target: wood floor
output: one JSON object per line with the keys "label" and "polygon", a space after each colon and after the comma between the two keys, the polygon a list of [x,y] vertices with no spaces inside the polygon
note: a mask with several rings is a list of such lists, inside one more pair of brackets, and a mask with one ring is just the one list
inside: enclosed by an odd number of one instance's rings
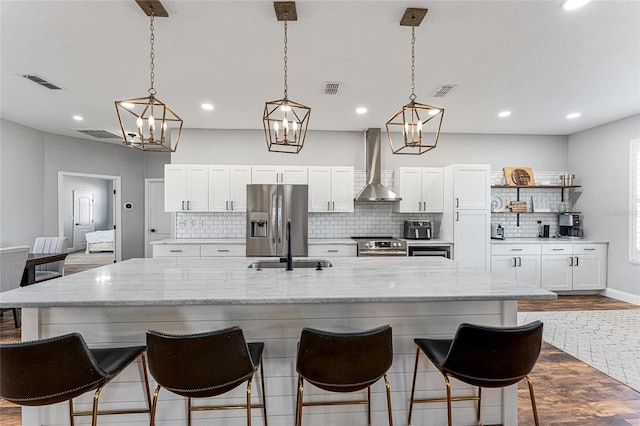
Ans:
{"label": "wood floor", "polygon": [[[550,345],[543,343],[540,357],[531,375],[534,387],[540,422],[544,426],[640,426],[640,393],[626,386]],[[561,296],[555,301],[528,301],[519,303],[519,311],[544,311],[614,309],[640,309],[638,306],[599,296]],[[519,407],[519,424],[525,426],[534,425],[527,384],[521,382],[518,389]],[[0,399],[0,426],[21,426],[20,408]],[[14,328],[12,315],[8,311],[0,320],[0,341],[20,341],[20,332]],[[69,274],[93,267],[92,265],[74,265],[73,271],[66,268],[64,273]],[[405,424],[400,418],[395,422],[399,425]]]}

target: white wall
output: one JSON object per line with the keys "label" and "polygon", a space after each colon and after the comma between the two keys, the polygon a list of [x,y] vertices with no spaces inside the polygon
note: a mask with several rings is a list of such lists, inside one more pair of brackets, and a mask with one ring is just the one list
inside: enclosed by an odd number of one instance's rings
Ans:
{"label": "white wall", "polygon": [[629,141],[640,138],[640,114],[631,117],[593,128],[570,136],[568,158],[570,169],[576,173],[577,184],[583,185],[583,192],[576,204],[576,209],[584,213],[583,225],[588,238],[609,241],[608,267],[608,284],[609,288],[634,295],[640,300],[640,265],[630,264],[628,257],[630,235],[629,222]]}
{"label": "white wall", "polygon": [[[356,170],[364,170],[364,132],[309,131],[303,149],[297,155],[268,152],[263,130],[225,130],[183,129],[178,152],[171,154],[171,162],[177,164],[202,164],[323,165],[354,166]],[[565,170],[567,166],[567,136],[511,135],[449,134],[441,134],[437,149],[420,156],[406,155],[392,155],[384,129],[381,137],[382,146],[381,169],[390,170],[400,166],[444,166],[454,163],[477,163],[490,164],[493,170],[501,170],[506,166],[525,166],[541,170]]]}
{"label": "white wall", "polygon": [[18,245],[32,245],[36,236],[58,236],[58,171],[105,175],[122,177],[122,202],[130,201],[134,203],[134,209],[128,211],[119,206],[122,214],[122,258],[144,257],[144,177],[163,177],[163,164],[168,163],[171,157],[166,153],[147,153],[120,145],[50,134],[31,129],[6,120],[0,120],[0,155],[1,176],[0,189],[1,204],[0,213],[0,242],[1,246]]}

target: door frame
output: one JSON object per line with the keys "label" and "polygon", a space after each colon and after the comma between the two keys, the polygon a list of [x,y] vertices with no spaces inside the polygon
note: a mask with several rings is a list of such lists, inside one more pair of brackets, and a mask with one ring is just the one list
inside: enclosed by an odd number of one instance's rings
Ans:
{"label": "door frame", "polygon": [[[165,178],[144,178],[145,184],[144,192],[145,202],[144,225],[144,249],[145,257],[152,257],[149,251],[149,237],[148,233],[150,218],[150,191],[149,189],[150,183],[156,183],[161,182],[165,183]],[[175,239],[175,213],[171,213],[171,237]]]}
{"label": "door frame", "polygon": [[115,252],[114,255],[115,261],[118,262],[122,260],[121,232],[122,228],[121,221],[121,176],[93,174],[73,172],[58,171],[58,195],[57,199],[58,209],[58,233],[60,237],[64,237],[64,208],[63,204],[64,194],[64,177],[67,176],[94,178],[112,181],[115,192],[113,205],[114,213],[115,238],[114,245]]}

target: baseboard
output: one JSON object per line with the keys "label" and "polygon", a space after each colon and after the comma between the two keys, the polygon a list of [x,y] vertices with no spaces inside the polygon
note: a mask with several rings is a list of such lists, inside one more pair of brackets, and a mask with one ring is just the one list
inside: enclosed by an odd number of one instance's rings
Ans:
{"label": "baseboard", "polygon": [[637,295],[610,288],[607,288],[604,293],[604,296],[612,298],[618,300],[634,304],[640,306],[640,295]]}

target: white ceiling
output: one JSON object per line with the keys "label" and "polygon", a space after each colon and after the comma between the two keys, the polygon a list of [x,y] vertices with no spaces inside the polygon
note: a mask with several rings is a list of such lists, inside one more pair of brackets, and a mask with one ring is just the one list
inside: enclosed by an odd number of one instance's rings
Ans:
{"label": "white ceiling", "polygon": [[[289,23],[289,99],[312,107],[310,130],[360,130],[383,125],[408,99],[410,92],[410,28],[398,25],[406,7],[426,7],[430,11],[416,31],[416,101],[446,109],[441,131],[448,133],[544,134],[567,135],[640,112],[640,1],[594,1],[571,13],[562,9],[562,1],[307,1],[297,1],[298,21]],[[149,95],[149,19],[133,0],[35,1],[0,0],[1,30],[1,117],[45,132],[82,137],[74,128],[107,130],[120,133],[113,101]],[[186,128],[227,129],[261,129],[264,102],[283,98],[283,24],[276,20],[272,1],[213,1],[161,0],[171,17],[155,19],[155,86],[158,98],[170,106],[184,121]],[[40,75],[66,90],[50,91],[20,76],[27,73]],[[432,91],[441,84],[454,84],[458,87],[444,98],[431,98]],[[324,81],[343,82],[339,95],[322,94]],[[214,111],[206,112],[199,107],[204,101],[214,104]],[[512,116],[502,119],[496,116],[502,110],[512,110]],[[583,116],[567,121],[566,114],[579,111]],[[369,109],[362,117],[354,112],[359,105]],[[85,118],[81,123],[71,119],[75,113]]]}

